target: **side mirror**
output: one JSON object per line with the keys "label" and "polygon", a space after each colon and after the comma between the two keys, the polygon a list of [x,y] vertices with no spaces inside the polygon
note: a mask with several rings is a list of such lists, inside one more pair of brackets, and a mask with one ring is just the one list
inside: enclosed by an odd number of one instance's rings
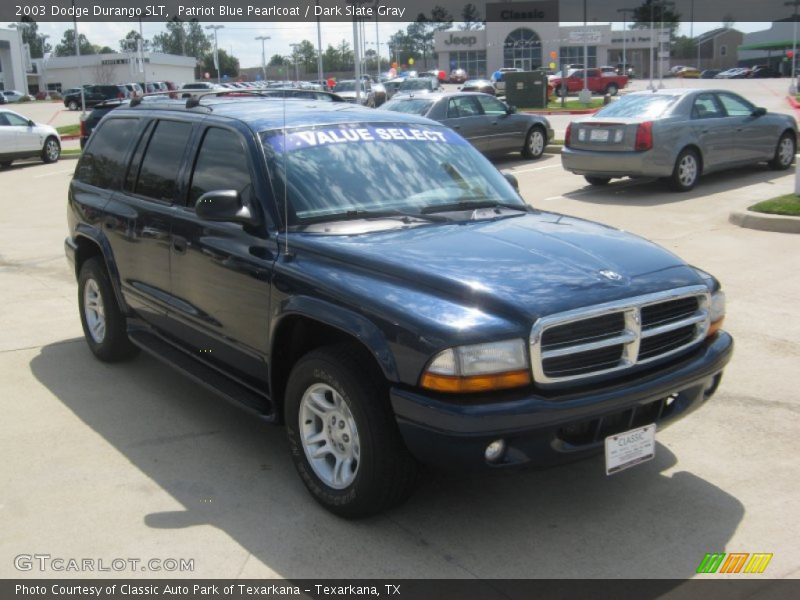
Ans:
{"label": "side mirror", "polygon": [[514,114],[517,112],[517,108],[515,106],[511,105],[507,106],[507,114]]}
{"label": "side mirror", "polygon": [[512,186],[519,193],[519,184],[518,180],[514,174],[509,171],[501,171],[501,173],[504,177]]}
{"label": "side mirror", "polygon": [[250,209],[243,204],[239,193],[235,190],[213,190],[202,195],[198,200],[195,206],[195,213],[203,220],[218,222],[231,222],[249,224],[256,224],[257,220],[251,213]]}
{"label": "side mirror", "polygon": [[767,114],[767,112],[766,108],[762,107],[756,107],[751,114],[754,117],[759,117],[763,116]]}
{"label": "side mirror", "polygon": [[35,122],[31,119],[29,119],[28,122],[28,126],[30,127],[34,127],[36,126]]}

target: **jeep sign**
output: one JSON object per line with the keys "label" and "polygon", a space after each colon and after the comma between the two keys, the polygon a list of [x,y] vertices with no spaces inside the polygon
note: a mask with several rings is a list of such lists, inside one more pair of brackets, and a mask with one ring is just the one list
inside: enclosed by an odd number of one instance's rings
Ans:
{"label": "jeep sign", "polygon": [[471,47],[477,43],[477,36],[462,36],[460,37],[451,33],[449,37],[443,41],[447,46],[454,45]]}

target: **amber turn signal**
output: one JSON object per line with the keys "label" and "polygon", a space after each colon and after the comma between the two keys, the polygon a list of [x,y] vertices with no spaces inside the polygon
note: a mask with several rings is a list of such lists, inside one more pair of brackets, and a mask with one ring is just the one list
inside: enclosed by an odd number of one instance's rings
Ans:
{"label": "amber turn signal", "polygon": [[420,382],[421,387],[440,392],[451,393],[471,393],[491,391],[519,387],[530,384],[531,380],[530,372],[526,369],[488,375],[468,376],[458,376],[442,375],[428,372],[423,375]]}
{"label": "amber turn signal", "polygon": [[724,321],[724,317],[710,324],[706,337],[709,338],[716,334],[720,330],[722,326]]}

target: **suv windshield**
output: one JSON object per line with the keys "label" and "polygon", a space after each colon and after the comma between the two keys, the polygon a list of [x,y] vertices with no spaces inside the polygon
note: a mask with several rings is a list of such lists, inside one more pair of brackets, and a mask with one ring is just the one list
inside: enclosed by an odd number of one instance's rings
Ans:
{"label": "suv windshield", "polygon": [[437,82],[430,78],[424,77],[426,78],[417,78],[407,79],[400,84],[399,91],[422,90],[431,90],[436,88]]}
{"label": "suv windshield", "polygon": [[629,117],[656,118],[664,114],[675,102],[680,97],[676,95],[654,94],[632,94],[623,97],[605,107],[596,113],[594,117],[618,117],[625,118]]}
{"label": "suv windshield", "polygon": [[403,213],[416,215],[489,206],[501,205],[528,211],[527,206],[497,169],[465,140],[448,128],[414,124],[342,124],[290,130],[285,135],[279,130],[261,133],[277,197],[282,200],[288,171],[288,201],[289,225],[301,225],[319,220],[368,217],[370,213]]}

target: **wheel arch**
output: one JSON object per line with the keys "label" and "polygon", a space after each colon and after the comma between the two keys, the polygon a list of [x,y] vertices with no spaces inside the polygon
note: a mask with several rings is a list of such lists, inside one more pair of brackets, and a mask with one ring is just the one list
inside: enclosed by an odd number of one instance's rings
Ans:
{"label": "wheel arch", "polygon": [[85,261],[93,257],[99,257],[103,260],[111,282],[118,305],[123,314],[128,314],[128,308],[121,292],[120,277],[113,257],[113,253],[107,239],[99,232],[92,228],[79,225],[74,236],[74,241],[76,246],[75,259],[75,277],[79,276],[81,268]]}
{"label": "wheel arch", "polygon": [[282,419],[285,391],[291,369],[301,357],[314,349],[339,343],[349,343],[358,348],[364,359],[366,368],[375,368],[388,382],[398,382],[400,378],[394,355],[385,337],[375,324],[351,310],[336,306],[321,300],[306,297],[289,300],[289,305],[271,329],[269,382],[271,398],[278,413],[278,419]]}

